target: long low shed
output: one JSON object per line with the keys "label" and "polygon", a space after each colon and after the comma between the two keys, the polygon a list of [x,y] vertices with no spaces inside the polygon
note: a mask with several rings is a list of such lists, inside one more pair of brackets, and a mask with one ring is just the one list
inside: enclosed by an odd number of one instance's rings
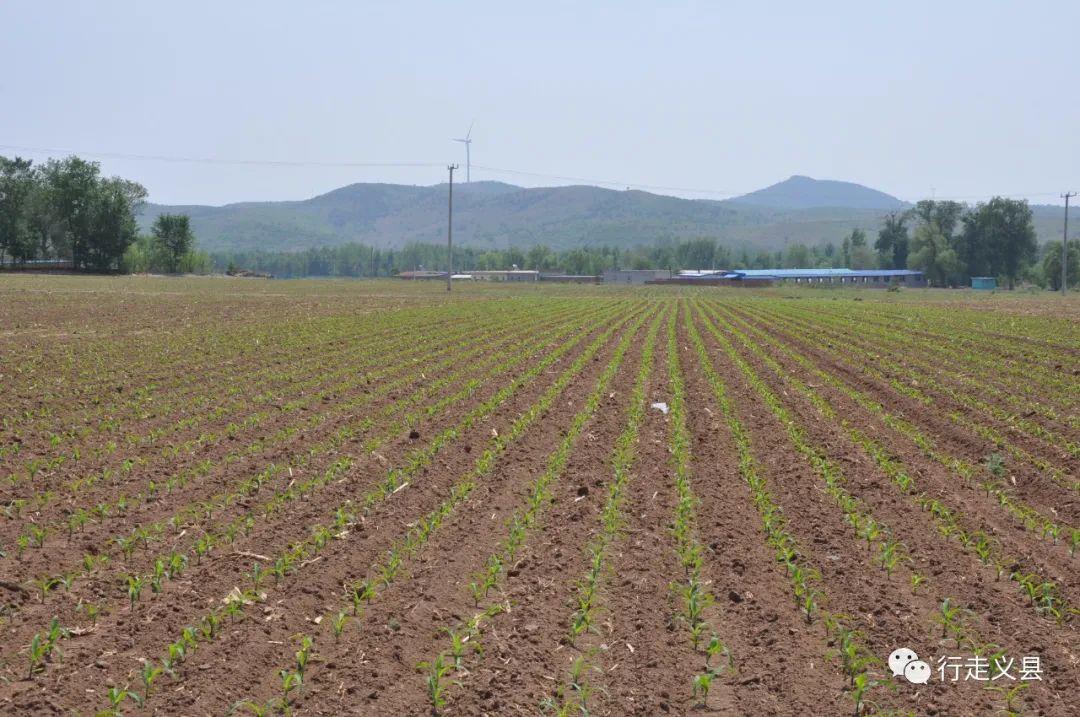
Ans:
{"label": "long low shed", "polygon": [[690,272],[680,272],[678,279],[683,283],[707,282],[714,283],[718,280],[727,283],[735,284],[741,281],[754,283],[763,282],[788,282],[814,284],[861,285],[883,287],[897,285],[916,287],[926,286],[924,272],[904,269],[877,269],[859,270],[843,268],[801,269],[746,269],[709,272],[694,271]]}

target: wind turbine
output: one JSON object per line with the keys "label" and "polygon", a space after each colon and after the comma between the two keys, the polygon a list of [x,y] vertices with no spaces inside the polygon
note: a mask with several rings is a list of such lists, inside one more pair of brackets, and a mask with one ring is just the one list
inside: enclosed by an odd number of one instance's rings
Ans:
{"label": "wind turbine", "polygon": [[475,119],[471,124],[465,138],[454,138],[453,141],[464,143],[466,150],[466,183],[471,182],[471,166],[470,155],[471,135],[471,131],[475,123]]}

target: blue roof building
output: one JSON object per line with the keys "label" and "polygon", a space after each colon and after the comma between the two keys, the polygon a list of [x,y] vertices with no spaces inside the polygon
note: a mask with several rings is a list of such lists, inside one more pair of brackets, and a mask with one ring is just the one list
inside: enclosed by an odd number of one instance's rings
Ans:
{"label": "blue roof building", "polygon": [[899,285],[917,287],[926,285],[924,272],[904,269],[873,269],[859,270],[843,268],[815,268],[813,269],[749,269],[706,271],[696,270],[680,271],[678,278],[686,283],[697,280],[704,281],[724,280],[731,282],[777,282],[788,281],[796,283],[883,286]]}

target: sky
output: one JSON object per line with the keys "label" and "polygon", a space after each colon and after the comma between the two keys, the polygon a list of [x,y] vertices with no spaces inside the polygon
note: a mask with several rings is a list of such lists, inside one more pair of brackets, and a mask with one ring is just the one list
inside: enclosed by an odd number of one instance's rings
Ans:
{"label": "sky", "polygon": [[[431,184],[446,181],[448,162],[462,165],[454,181],[464,180],[464,147],[450,140],[472,129],[472,177],[532,186],[586,183],[702,198],[722,198],[762,188],[796,174],[858,182],[911,201],[929,196],[975,201],[999,194],[1058,204],[1061,191],[1080,189],[1080,96],[1076,81],[1080,2],[666,2],[303,2],[150,2],[4,0],[0,2],[0,154],[44,159],[71,150],[101,163],[103,171],[142,182],[155,203],[220,204],[238,201],[304,199],[355,181]],[[339,166],[418,163],[423,166]]]}

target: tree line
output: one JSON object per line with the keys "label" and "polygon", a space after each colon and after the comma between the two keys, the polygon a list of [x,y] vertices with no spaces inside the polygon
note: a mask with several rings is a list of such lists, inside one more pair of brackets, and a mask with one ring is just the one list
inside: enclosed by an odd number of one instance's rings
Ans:
{"label": "tree line", "polygon": [[[610,246],[584,247],[558,251],[541,244],[526,248],[511,247],[504,249],[485,248],[465,245],[454,247],[454,265],[456,270],[498,270],[515,268],[574,275],[596,275],[613,268],[729,268],[736,267],[769,268],[782,258],[781,253],[766,251],[734,250],[715,239],[699,238],[681,241],[667,240],[648,245],[621,248]],[[439,243],[410,243],[399,249],[383,249],[359,242],[329,247],[312,248],[297,252],[239,251],[212,253],[215,266],[219,271],[232,267],[270,273],[279,277],[327,276],[338,277],[392,277],[404,271],[447,269],[446,245]]]}
{"label": "tree line", "polygon": [[103,177],[98,164],[74,156],[35,164],[30,159],[0,157],[0,264],[22,265],[49,260],[70,263],[73,269],[98,272],[165,271],[209,271],[212,265],[208,255],[197,251],[188,218],[182,215],[164,215],[158,218],[149,236],[140,235],[136,217],[147,196],[146,189],[138,183],[117,177]]}
{"label": "tree line", "polygon": [[[610,246],[586,247],[556,251],[542,244],[527,248],[488,249],[469,246],[454,247],[454,266],[460,271],[521,268],[553,273],[596,275],[608,269],[749,269],[794,268],[911,269],[923,271],[934,286],[966,286],[971,276],[995,276],[1011,287],[1020,279],[1049,288],[1059,289],[1061,242],[1052,242],[1038,248],[1029,205],[1024,201],[996,198],[971,207],[952,201],[923,200],[907,210],[886,215],[873,243],[863,229],[854,229],[840,241],[811,246],[795,242],[778,251],[754,250],[747,246],[733,248],[716,239],[706,237],[684,240],[662,240],[653,244],[622,248]],[[440,243],[411,243],[398,250],[381,249],[367,244],[351,243],[296,252],[245,251],[213,253],[216,268],[239,267],[285,277],[322,276],[349,277],[387,277],[416,269],[446,270],[446,246]],[[1080,243],[1070,241],[1068,273],[1071,285],[1080,276]]]}
{"label": "tree line", "polygon": [[[240,251],[209,254],[198,250],[187,215],[160,215],[147,236],[139,233],[136,216],[148,193],[140,184],[117,177],[103,177],[98,164],[74,156],[35,164],[28,159],[0,157],[0,264],[20,264],[43,260],[69,261],[75,269],[104,272],[205,272],[240,268],[283,276],[389,277],[410,269],[446,269],[445,245],[414,243],[395,250],[354,243],[295,252]],[[1053,242],[1038,248],[1028,202],[997,197],[971,207],[954,201],[921,200],[910,209],[886,215],[872,246],[866,232],[857,228],[839,241],[816,245],[790,244],[781,251],[754,250],[745,245],[734,248],[714,238],[666,239],[637,247],[589,246],[557,251],[544,245],[504,249],[463,246],[455,249],[455,266],[462,270],[525,269],[580,275],[597,275],[608,269],[742,269],[847,267],[852,269],[907,268],[923,271],[934,286],[963,286],[971,276],[996,276],[1011,288],[1020,280],[1059,289],[1061,270],[1061,242]],[[1080,244],[1070,242],[1067,260],[1070,284],[1080,278]]]}
{"label": "tree line", "polygon": [[[871,248],[865,231],[857,228],[844,237],[839,249],[832,241],[813,248],[797,243],[786,248],[778,265],[787,268],[843,267],[855,269],[909,269],[923,271],[932,286],[966,286],[972,276],[987,276],[1001,279],[1011,290],[1019,279],[1056,290],[1061,287],[1061,241],[1051,241],[1039,248],[1029,206],[1026,201],[997,197],[971,207],[955,201],[922,200],[907,210],[887,214]],[[1069,282],[1080,284],[1080,243],[1070,240],[1067,255]]]}

